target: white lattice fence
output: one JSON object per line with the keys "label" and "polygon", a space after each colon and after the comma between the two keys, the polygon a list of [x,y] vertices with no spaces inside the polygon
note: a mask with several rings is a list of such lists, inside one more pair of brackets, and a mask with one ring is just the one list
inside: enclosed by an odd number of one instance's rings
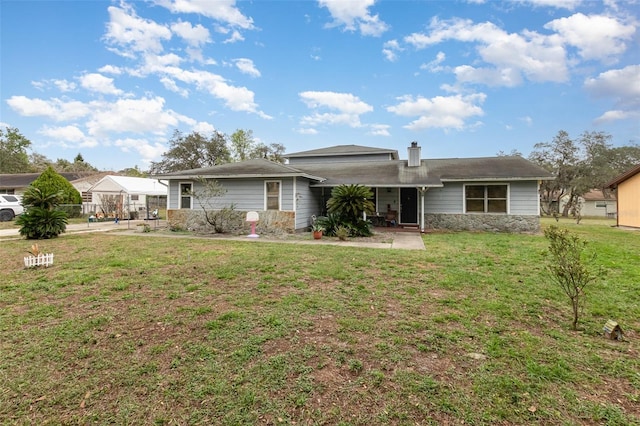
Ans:
{"label": "white lattice fence", "polygon": [[32,256],[24,257],[24,261],[25,267],[30,267],[45,266],[45,267],[53,264],[54,257],[54,253],[48,253],[46,254],[40,254],[36,256]]}

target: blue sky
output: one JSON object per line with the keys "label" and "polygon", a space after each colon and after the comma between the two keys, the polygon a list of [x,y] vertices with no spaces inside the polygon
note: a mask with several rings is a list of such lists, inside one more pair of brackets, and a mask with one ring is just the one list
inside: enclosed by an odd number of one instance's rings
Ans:
{"label": "blue sky", "polygon": [[105,171],[137,166],[144,170],[164,153],[175,129],[209,135],[214,129],[230,136],[237,129],[252,130],[257,142],[283,144],[289,153],[344,143],[397,149],[403,159],[411,141],[419,141],[424,158],[491,156],[516,150],[527,156],[537,142],[550,142],[560,129],[577,138],[584,130],[610,132],[615,146],[640,143],[640,1],[527,0],[409,1],[392,0],[312,1],[155,0],[145,1],[58,1],[0,0],[0,125],[15,127],[33,143],[33,150],[54,160],[61,158],[72,160],[79,153],[93,165]]}

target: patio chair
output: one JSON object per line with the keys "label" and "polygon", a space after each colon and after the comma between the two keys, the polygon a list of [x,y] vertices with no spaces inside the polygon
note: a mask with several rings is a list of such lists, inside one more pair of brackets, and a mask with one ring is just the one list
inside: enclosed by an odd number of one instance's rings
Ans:
{"label": "patio chair", "polygon": [[388,210],[385,216],[385,222],[387,227],[395,227],[397,224],[397,211],[395,210]]}

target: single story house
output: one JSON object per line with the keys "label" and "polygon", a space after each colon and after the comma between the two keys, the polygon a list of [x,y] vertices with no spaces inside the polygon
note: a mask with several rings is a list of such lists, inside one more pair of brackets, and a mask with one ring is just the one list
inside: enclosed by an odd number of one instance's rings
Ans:
{"label": "single story house", "polygon": [[[478,158],[421,159],[421,149],[415,141],[408,149],[408,160],[400,159],[397,150],[351,145],[342,145],[288,154],[286,164],[259,159],[163,174],[155,177],[168,181],[167,215],[171,226],[192,228],[204,206],[214,205],[218,208],[232,206],[241,212],[258,211],[260,218],[257,231],[266,231],[272,226],[291,232],[305,230],[311,225],[312,217],[326,214],[326,204],[331,195],[332,188],[344,184],[360,184],[373,189],[375,210],[373,220],[386,216],[387,212],[394,212],[398,226],[417,228],[422,231],[430,229],[483,230],[522,232],[537,232],[540,227],[539,185],[542,180],[553,179],[551,173],[519,156],[505,156]],[[202,189],[201,179],[215,180],[224,187],[225,193],[205,203],[193,195]]]}
{"label": "single story house", "polygon": [[640,228],[640,164],[617,177],[607,184],[608,187],[617,190],[617,225]]}
{"label": "single story house", "polygon": [[617,210],[616,196],[611,192],[594,189],[586,193],[579,199],[582,204],[581,215],[587,217],[607,217],[611,218],[615,217]]}

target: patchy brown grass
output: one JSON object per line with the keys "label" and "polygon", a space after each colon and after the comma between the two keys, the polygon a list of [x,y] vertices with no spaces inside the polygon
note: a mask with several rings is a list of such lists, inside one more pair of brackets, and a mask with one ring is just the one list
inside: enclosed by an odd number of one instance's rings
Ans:
{"label": "patchy brown grass", "polygon": [[[0,252],[6,270],[0,289],[0,416],[6,424],[367,424],[639,424],[640,370],[638,337],[640,308],[632,295],[638,293],[640,243],[631,234],[612,229],[580,228],[600,254],[599,260],[611,273],[591,288],[580,333],[570,332],[570,313],[564,297],[547,281],[540,254],[546,243],[542,237],[493,234],[432,234],[425,237],[427,252],[419,252],[204,239],[86,234],[69,235],[39,244],[56,255],[52,268],[24,270],[22,261],[27,241],[2,241]],[[624,342],[605,341],[600,330],[608,317],[619,320],[627,334]]]}

